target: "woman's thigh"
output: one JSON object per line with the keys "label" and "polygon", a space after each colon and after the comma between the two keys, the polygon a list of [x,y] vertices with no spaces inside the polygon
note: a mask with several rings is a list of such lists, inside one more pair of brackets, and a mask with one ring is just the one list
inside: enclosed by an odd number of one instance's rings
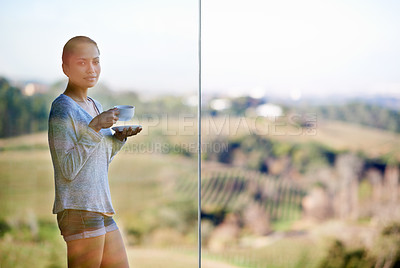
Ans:
{"label": "woman's thigh", "polygon": [[103,266],[110,264],[108,267],[128,267],[125,249],[118,227],[112,217],[108,217],[96,212],[69,209],[62,212],[58,213],[57,218],[59,227],[64,239],[67,243],[68,259],[68,267],[100,267],[101,262]]}
{"label": "woman's thigh", "polygon": [[113,231],[106,233],[105,237],[103,257],[101,265],[102,268],[114,267],[119,268],[125,268],[129,267],[129,265],[125,248],[122,237],[118,229]]}
{"label": "woman's thigh", "polygon": [[100,236],[90,238],[74,240],[67,242],[68,267],[71,268],[85,267],[96,268],[100,267],[102,261],[105,241],[105,234]]}

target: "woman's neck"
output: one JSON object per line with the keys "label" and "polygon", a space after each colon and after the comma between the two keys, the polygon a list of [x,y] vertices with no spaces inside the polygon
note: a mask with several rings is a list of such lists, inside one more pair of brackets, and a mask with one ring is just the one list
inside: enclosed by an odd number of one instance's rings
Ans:
{"label": "woman's neck", "polygon": [[70,83],[68,83],[67,87],[63,94],[64,94],[70,97],[76,101],[81,102],[85,102],[87,99],[87,93],[88,89],[86,88],[80,88]]}

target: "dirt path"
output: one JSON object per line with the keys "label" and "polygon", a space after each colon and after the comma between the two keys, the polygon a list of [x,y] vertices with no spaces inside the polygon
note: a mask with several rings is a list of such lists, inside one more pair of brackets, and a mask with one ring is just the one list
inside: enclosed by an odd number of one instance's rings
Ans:
{"label": "dirt path", "polygon": [[[130,266],[133,268],[198,268],[198,263],[197,256],[183,253],[177,251],[157,249],[137,248],[130,248],[126,250],[128,255]],[[237,267],[217,261],[202,259],[202,268],[235,268]]]}

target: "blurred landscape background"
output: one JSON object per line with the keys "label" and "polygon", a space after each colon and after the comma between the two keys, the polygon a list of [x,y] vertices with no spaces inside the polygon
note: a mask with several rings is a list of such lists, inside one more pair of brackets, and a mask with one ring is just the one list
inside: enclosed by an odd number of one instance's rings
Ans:
{"label": "blurred landscape background", "polygon": [[[400,257],[399,162],[400,158],[399,97],[343,98],[333,102],[323,103],[310,99],[291,101],[260,94],[256,97],[245,95],[235,97],[217,93],[204,96],[202,122],[202,229],[203,263],[206,267],[345,267],[350,263],[356,267],[397,267]],[[113,91],[101,84],[90,90],[90,96],[100,101],[106,110],[115,104],[135,104],[137,111],[132,123],[144,125],[142,133],[130,140],[110,165],[109,180],[118,223],[124,235],[131,261],[139,267],[159,267],[163,261],[174,259],[173,267],[195,267],[197,238],[197,128],[196,107],[197,95],[163,95],[146,99],[136,92]],[[51,211],[54,195],[53,172],[47,142],[47,120],[51,101],[63,91],[66,81],[61,81],[51,85],[17,82],[2,78],[0,88],[1,119],[0,162],[1,181],[0,256],[2,267],[26,267],[26,262],[39,267],[65,267],[66,249]]]}
{"label": "blurred landscape background", "polygon": [[[202,58],[201,171],[202,267],[222,268],[237,267],[299,268],[398,267],[400,262],[399,162],[400,158],[400,37],[396,34],[400,28],[400,3],[393,1],[316,1],[213,0],[202,2]],[[102,103],[104,110],[119,104],[136,105],[136,115],[130,123],[143,125],[143,132],[129,140],[110,165],[109,179],[116,220],[122,232],[131,267],[197,267],[197,197],[198,11],[198,1],[172,0],[56,2],[47,0],[0,2],[0,34],[6,37],[0,44],[0,199],[0,267],[66,267],[66,247],[51,212],[54,196],[53,170],[47,142],[47,120],[52,100],[64,91],[67,82],[61,68],[62,46],[74,35],[87,35],[98,43],[101,53],[102,72],[99,84],[88,93]]]}
{"label": "blurred landscape background", "polygon": [[400,157],[398,124],[400,99],[396,97],[356,98],[345,98],[328,101],[305,99],[295,101],[269,97],[260,93],[258,97],[244,95],[234,98],[227,96],[208,99],[202,119],[204,125],[202,132],[205,143],[211,144],[203,154],[202,181],[203,244],[206,255],[221,257],[240,267],[396,267],[399,263],[399,161]]}

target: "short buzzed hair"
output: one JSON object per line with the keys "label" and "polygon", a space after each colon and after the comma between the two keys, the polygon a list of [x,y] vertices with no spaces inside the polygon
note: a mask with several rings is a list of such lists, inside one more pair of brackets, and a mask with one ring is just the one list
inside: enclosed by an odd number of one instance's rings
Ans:
{"label": "short buzzed hair", "polygon": [[62,56],[62,60],[63,64],[67,64],[67,61],[70,55],[73,54],[75,47],[80,43],[90,43],[95,45],[100,55],[100,52],[96,42],[90,38],[85,36],[76,36],[72,38],[64,45]]}

